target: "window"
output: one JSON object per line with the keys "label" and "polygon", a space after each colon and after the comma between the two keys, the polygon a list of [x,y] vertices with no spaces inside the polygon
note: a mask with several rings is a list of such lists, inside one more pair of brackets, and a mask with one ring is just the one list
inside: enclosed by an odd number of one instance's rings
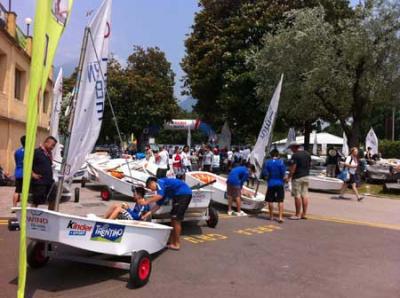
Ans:
{"label": "window", "polygon": [[0,91],[5,91],[5,83],[7,67],[7,57],[5,54],[1,53],[0,54]]}
{"label": "window", "polygon": [[42,112],[46,114],[47,114],[47,113],[49,109],[50,98],[48,97],[50,96],[48,91],[46,91],[44,92],[43,101],[43,105]]}
{"label": "window", "polygon": [[24,97],[25,81],[24,83],[25,76],[25,72],[20,70],[21,69],[16,68],[15,71],[15,75],[14,94],[14,98],[19,100],[23,101]]}

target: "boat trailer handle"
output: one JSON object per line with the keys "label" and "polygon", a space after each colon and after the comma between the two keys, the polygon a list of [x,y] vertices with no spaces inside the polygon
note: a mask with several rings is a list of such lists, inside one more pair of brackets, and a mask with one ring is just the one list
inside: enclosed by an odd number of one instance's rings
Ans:
{"label": "boat trailer handle", "polygon": [[196,186],[191,187],[192,190],[197,190],[205,187],[215,183],[218,180],[214,179],[216,180],[213,180],[207,183],[202,185],[200,184],[194,185]]}

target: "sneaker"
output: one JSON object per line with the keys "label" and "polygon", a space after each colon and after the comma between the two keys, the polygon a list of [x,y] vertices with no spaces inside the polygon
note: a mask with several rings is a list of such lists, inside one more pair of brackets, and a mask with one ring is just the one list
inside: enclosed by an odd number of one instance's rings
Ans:
{"label": "sneaker", "polygon": [[247,216],[247,213],[243,212],[245,211],[241,211],[239,212],[235,212],[236,216]]}
{"label": "sneaker", "polygon": [[358,198],[358,200],[359,202],[363,200],[365,198],[361,196],[361,197]]}
{"label": "sneaker", "polygon": [[228,211],[227,214],[229,216],[231,216],[235,213],[232,211]]}

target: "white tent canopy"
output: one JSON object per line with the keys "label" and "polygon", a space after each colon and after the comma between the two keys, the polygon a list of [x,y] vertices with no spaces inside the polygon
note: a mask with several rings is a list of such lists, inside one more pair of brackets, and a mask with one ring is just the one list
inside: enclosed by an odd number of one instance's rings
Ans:
{"label": "white tent canopy", "polygon": [[[322,133],[317,133],[317,143],[320,145],[324,144],[335,145],[340,145],[340,147],[343,143],[343,138],[324,132],[320,132]],[[296,138],[296,142],[300,144],[304,144],[304,136],[297,136]],[[286,137],[285,139],[280,140],[273,143],[275,145],[285,145],[287,141]],[[314,132],[310,134],[310,144],[314,144],[315,136],[315,132]]]}

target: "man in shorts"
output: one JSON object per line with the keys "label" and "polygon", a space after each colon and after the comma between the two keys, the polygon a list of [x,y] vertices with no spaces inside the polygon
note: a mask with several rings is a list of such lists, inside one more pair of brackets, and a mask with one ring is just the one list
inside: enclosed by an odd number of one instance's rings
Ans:
{"label": "man in shorts", "polygon": [[148,205],[154,203],[156,203],[149,212],[144,215],[144,219],[149,216],[170,200],[172,200],[172,209],[170,213],[171,217],[171,224],[173,228],[170,236],[168,248],[175,250],[179,250],[180,248],[181,222],[184,218],[184,215],[190,203],[192,196],[192,190],[185,182],[179,179],[167,178],[158,179],[154,177],[149,177],[146,182],[146,187],[152,191],[157,193],[147,200],[142,199],[137,201],[140,205]]}
{"label": "man in shorts", "polygon": [[311,158],[310,154],[306,151],[300,148],[300,145],[295,142],[291,142],[289,147],[293,153],[291,160],[290,172],[289,175],[288,180],[292,182],[292,195],[295,200],[295,204],[296,214],[288,219],[296,220],[303,219],[307,219],[308,197],[308,193],[309,181],[308,177],[310,172]]}
{"label": "man in shorts", "polygon": [[273,149],[270,154],[272,158],[267,161],[264,165],[262,173],[262,177],[266,177],[267,181],[267,191],[266,195],[265,200],[268,204],[269,212],[269,219],[272,220],[274,219],[273,208],[273,202],[278,203],[279,215],[278,222],[283,224],[283,213],[284,189],[284,181],[286,173],[286,168],[283,162],[279,157],[279,153],[277,149]]}
{"label": "man in shorts", "polygon": [[52,151],[58,142],[54,137],[50,136],[45,139],[44,143],[34,150],[34,154],[32,172],[31,188],[32,198],[32,207],[38,207],[38,205],[47,203],[48,201],[49,206],[49,210],[54,210],[55,206],[55,199],[56,189],[53,177],[52,160]]}
{"label": "man in shorts", "polygon": [[133,200],[136,204],[133,208],[129,208],[128,204],[124,203],[120,204],[118,203],[113,205],[107,212],[103,218],[110,219],[134,220],[141,220],[144,214],[150,210],[149,205],[142,205],[138,203],[138,200],[143,199],[145,194],[145,189],[142,187],[136,187],[134,193]]}
{"label": "man in shorts", "polygon": [[13,207],[17,207],[17,205],[20,200],[20,195],[22,192],[23,167],[24,154],[25,140],[25,136],[20,137],[21,146],[15,151],[14,158],[16,167],[15,168],[15,191],[13,197]]}
{"label": "man in shorts", "polygon": [[[246,166],[239,166],[232,169],[228,176],[227,183],[227,187],[228,211],[228,215],[247,216],[245,212],[241,210],[241,201],[242,189],[244,184],[249,178],[249,166],[247,163]],[[237,212],[234,213],[232,210],[232,206],[233,200],[236,202]]]}

